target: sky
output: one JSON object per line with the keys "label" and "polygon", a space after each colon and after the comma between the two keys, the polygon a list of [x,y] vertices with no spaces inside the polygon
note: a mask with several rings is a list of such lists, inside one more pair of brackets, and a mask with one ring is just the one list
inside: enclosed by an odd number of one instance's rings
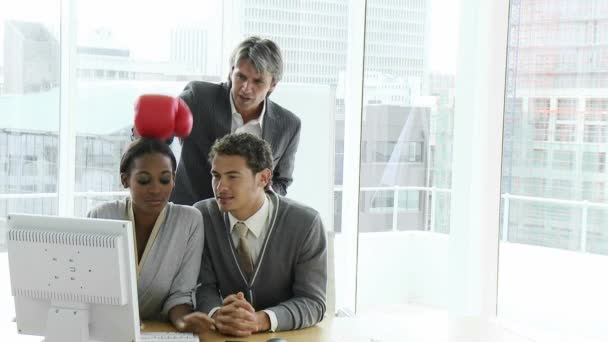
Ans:
{"label": "sky", "polygon": [[430,38],[429,55],[429,64],[432,71],[454,74],[456,69],[456,61],[459,35],[459,9],[460,1],[456,0],[431,0]]}
{"label": "sky", "polygon": [[[168,60],[168,44],[170,31],[167,27],[190,26],[208,27],[216,32],[221,22],[221,0],[174,0],[170,2],[161,0],[92,0],[80,1],[72,0],[76,3],[79,25],[79,41],[90,40],[101,31],[112,32],[111,41],[116,47],[129,47],[134,58],[142,58],[154,60]],[[458,38],[458,19],[459,1],[449,0],[430,0],[430,17],[429,66],[432,72],[455,73]],[[60,13],[60,0],[0,0],[0,23],[8,19],[13,19],[42,22],[58,30],[58,20]],[[219,35],[210,35],[210,46],[219,45]],[[0,25],[0,40],[3,36],[3,25]],[[0,53],[0,59],[4,57]]]}

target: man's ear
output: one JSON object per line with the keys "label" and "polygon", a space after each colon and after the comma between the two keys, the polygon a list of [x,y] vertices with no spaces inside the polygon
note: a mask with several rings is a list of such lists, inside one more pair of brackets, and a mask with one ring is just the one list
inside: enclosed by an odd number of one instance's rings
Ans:
{"label": "man's ear", "polygon": [[274,90],[278,82],[273,79],[269,90],[266,97],[270,96],[270,95]]}
{"label": "man's ear", "polygon": [[262,188],[266,188],[270,182],[272,175],[272,171],[269,169],[267,168],[262,170],[258,173],[259,177],[258,180],[259,184]]}
{"label": "man's ear", "polygon": [[121,183],[124,188],[128,188],[129,187],[128,180],[128,176],[124,173],[120,173]]}
{"label": "man's ear", "polygon": [[232,87],[232,75],[234,70],[234,66],[233,65],[230,69],[229,74],[228,72],[227,82],[229,89]]}

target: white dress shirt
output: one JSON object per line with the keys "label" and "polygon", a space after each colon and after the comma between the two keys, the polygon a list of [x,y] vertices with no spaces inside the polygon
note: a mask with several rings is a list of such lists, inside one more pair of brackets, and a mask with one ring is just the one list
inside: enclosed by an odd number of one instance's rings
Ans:
{"label": "white dress shirt", "polygon": [[267,228],[269,225],[272,202],[264,195],[264,202],[258,211],[244,221],[241,221],[236,218],[230,213],[228,213],[229,221],[231,228],[231,235],[234,246],[238,246],[239,242],[239,233],[233,228],[237,222],[242,222],[247,226],[249,230],[246,236],[246,238],[254,265],[256,265],[267,234]]}
{"label": "white dress shirt", "polygon": [[240,133],[245,132],[253,134],[257,137],[262,138],[262,130],[263,120],[265,112],[266,106],[266,99],[264,99],[262,109],[260,114],[257,119],[253,119],[245,123],[241,114],[236,109],[232,95],[232,91],[230,91],[230,101],[232,116],[231,129],[231,133]]}
{"label": "white dress shirt", "polygon": [[[246,237],[252,259],[255,266],[254,272],[257,266],[257,262],[263,247],[270,223],[271,218],[271,214],[273,211],[273,203],[269,200],[267,194],[264,197],[264,202],[258,211],[244,221],[241,221],[236,218],[230,213],[228,213],[229,221],[231,229],[231,236],[234,246],[238,246],[240,237],[234,227],[237,222],[242,222],[249,228]],[[275,313],[270,310],[263,310],[269,317],[271,326],[269,331],[274,332],[279,324]],[[220,307],[215,307],[208,313],[210,318]]]}

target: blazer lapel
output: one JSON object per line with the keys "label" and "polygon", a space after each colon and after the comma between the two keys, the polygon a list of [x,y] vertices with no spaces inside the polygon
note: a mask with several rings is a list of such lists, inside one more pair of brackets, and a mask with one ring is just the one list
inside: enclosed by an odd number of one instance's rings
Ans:
{"label": "blazer lapel", "polygon": [[262,138],[270,144],[273,155],[273,159],[276,161],[278,158],[278,147],[280,143],[283,128],[280,120],[277,113],[273,110],[273,102],[267,99],[266,111],[263,122],[262,133]]}
{"label": "blazer lapel", "polygon": [[230,102],[230,90],[227,83],[221,83],[222,89],[221,96],[217,100],[217,105],[215,117],[215,125],[216,139],[222,137],[231,133],[232,117]]}

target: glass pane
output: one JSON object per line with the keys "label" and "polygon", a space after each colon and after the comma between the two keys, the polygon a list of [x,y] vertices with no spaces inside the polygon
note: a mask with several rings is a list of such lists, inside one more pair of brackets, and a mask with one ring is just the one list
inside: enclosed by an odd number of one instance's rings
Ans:
{"label": "glass pane", "polygon": [[[293,177],[295,182],[288,188],[288,195],[317,209],[321,214],[327,230],[334,231],[333,218],[341,215],[341,193],[333,185],[341,184],[343,152],[344,97],[348,26],[348,1],[318,2],[255,0],[257,1],[182,0],[172,3],[169,10],[165,2],[151,3],[147,1],[78,1],[78,28],[76,128],[76,190],[75,207],[76,215],[85,215],[88,210],[102,201],[119,198],[126,194],[119,181],[119,163],[122,152],[130,141],[134,101],[143,93],[179,95],[190,79],[224,83],[229,72],[228,60],[233,48],[246,36],[257,35],[274,40],[282,50],[285,65],[284,76],[270,97],[273,101],[295,113],[303,121]],[[132,13],[140,13],[144,7],[146,15],[138,17],[135,26]],[[311,165],[322,171],[310,173]],[[335,231],[340,232],[338,220]],[[335,157],[335,175],[332,168]]]}
{"label": "glass pane", "polygon": [[[335,276],[336,308],[342,308],[347,300],[340,291],[345,278],[345,267],[338,266],[340,262],[349,262],[342,257],[345,246],[344,238],[341,234],[342,192],[341,188],[343,177],[345,98],[346,89],[345,76],[348,45],[348,20],[350,2],[346,0],[313,2],[297,0],[250,0],[234,2],[235,9],[224,5],[224,28],[230,30],[228,45],[228,51],[244,37],[254,35],[270,38],[278,44],[282,51],[285,64],[284,76],[271,96],[272,100],[299,116],[303,123],[293,176],[295,182],[288,188],[288,196],[311,206],[319,211],[327,230],[336,232],[334,242],[336,259]],[[224,54],[222,62],[227,62],[228,56]],[[221,72],[222,80],[227,72]],[[238,13],[238,17],[234,19],[234,13]]]}
{"label": "glass pane", "polygon": [[367,0],[367,4],[360,183],[357,303],[357,314],[402,310],[408,305],[446,309],[447,289],[444,285],[447,278],[447,235],[449,231],[452,144],[455,82],[454,77],[458,24],[458,2],[409,0],[405,1]]}
{"label": "glass pane", "polygon": [[[217,1],[177,1],[171,8],[189,8],[189,11],[173,11],[168,15],[166,4],[143,1],[113,1],[79,1],[77,8],[77,56],[76,113],[76,155],[75,214],[81,216],[97,204],[107,200],[124,197],[126,193],[120,183],[119,164],[122,153],[130,142],[135,102],[138,96],[147,93],[177,96],[189,80],[201,80],[219,81],[221,60],[221,3]],[[136,26],[133,21],[133,13],[139,12],[146,7],[146,15],[138,17]]]}
{"label": "glass pane", "polygon": [[[23,212],[41,214],[55,214],[57,210],[57,174],[59,118],[59,60],[60,56],[59,25],[59,2],[25,1],[15,6],[5,7],[0,15],[0,125],[0,217],[4,217],[10,212]],[[0,243],[4,238],[4,234],[0,234]],[[33,6],[36,10],[30,11]]]}
{"label": "glass pane", "polygon": [[[25,0],[5,5],[0,5],[0,280],[0,325],[7,323],[15,316],[14,307],[10,289],[10,281],[6,248],[6,217],[8,213],[57,214],[58,208],[57,198],[59,142],[59,104],[60,62],[59,1],[40,1]],[[0,330],[0,340],[4,340],[3,334]]]}
{"label": "glass pane", "polygon": [[520,0],[511,2],[504,131],[500,258],[499,263],[498,316],[530,331],[541,329],[565,340],[607,339],[606,317],[608,277],[603,276],[608,265],[608,201],[606,195],[606,141],[608,130],[608,78],[606,72],[608,50],[604,19],[608,16],[608,0],[569,1]]}

